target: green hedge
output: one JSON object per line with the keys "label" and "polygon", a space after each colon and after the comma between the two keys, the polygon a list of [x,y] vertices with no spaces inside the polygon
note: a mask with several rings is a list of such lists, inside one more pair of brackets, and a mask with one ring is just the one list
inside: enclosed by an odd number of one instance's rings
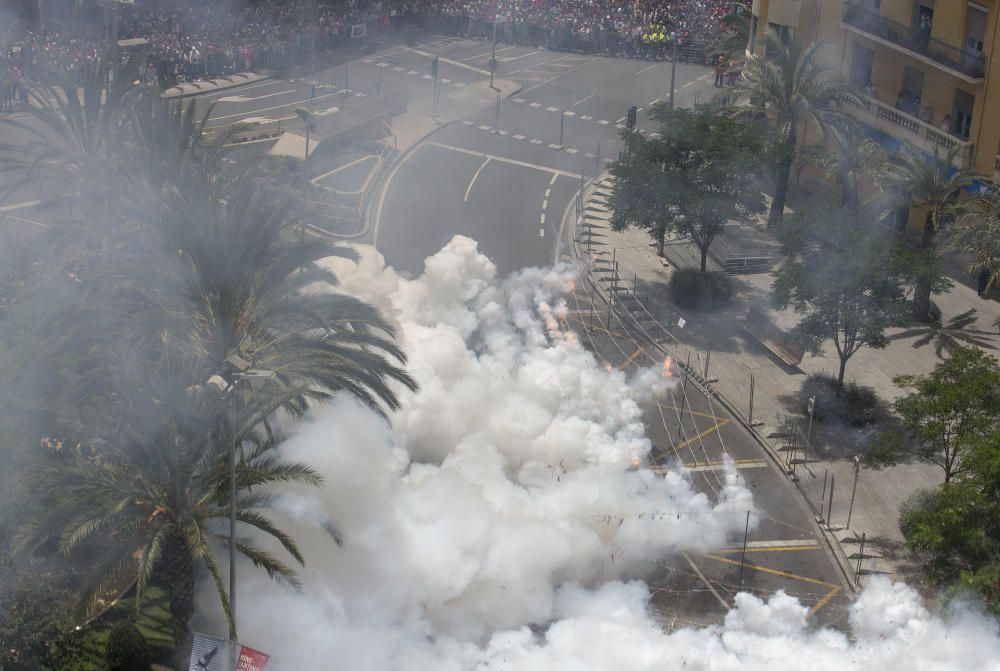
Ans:
{"label": "green hedge", "polygon": [[152,662],[151,654],[148,644],[139,630],[130,621],[120,621],[110,631],[106,645],[106,658],[109,671],[150,671]]}
{"label": "green hedge", "polygon": [[729,276],[721,272],[702,272],[696,269],[678,269],[671,274],[669,289],[671,300],[680,307],[689,309],[700,310],[719,308],[729,302],[733,292],[732,280]]}
{"label": "green hedge", "polygon": [[819,373],[809,375],[803,383],[800,392],[800,402],[804,413],[808,416],[808,398],[815,395],[814,417],[815,421],[839,420],[856,427],[866,426],[874,422],[876,418],[877,398],[874,389],[853,383],[846,383],[842,389],[838,389],[836,378],[826,374]]}

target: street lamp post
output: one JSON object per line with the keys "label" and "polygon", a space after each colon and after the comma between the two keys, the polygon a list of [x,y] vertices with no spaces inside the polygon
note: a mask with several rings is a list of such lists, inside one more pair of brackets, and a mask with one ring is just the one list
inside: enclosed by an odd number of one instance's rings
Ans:
{"label": "street lamp post", "polygon": [[678,37],[675,31],[671,33],[672,47],[671,78],[670,83],[669,107],[672,111],[674,108],[675,87],[676,77],[676,72],[678,53]]}
{"label": "street lamp post", "polygon": [[236,504],[237,492],[237,455],[239,442],[237,436],[235,394],[237,386],[242,382],[249,382],[254,379],[270,379],[276,376],[275,371],[251,369],[248,362],[235,355],[231,355],[224,360],[230,372],[231,383],[221,375],[213,375],[207,382],[228,397],[230,404],[230,423],[231,437],[229,473],[230,487],[229,518],[229,602],[232,621],[231,635],[232,663],[234,671],[238,662],[238,638],[236,625],[236,526],[237,508]]}
{"label": "street lamp post", "polygon": [[498,1],[495,15],[494,13],[492,46],[492,53],[490,61],[490,87],[493,88],[494,84],[494,75],[496,67],[497,28],[500,8],[500,5]]}

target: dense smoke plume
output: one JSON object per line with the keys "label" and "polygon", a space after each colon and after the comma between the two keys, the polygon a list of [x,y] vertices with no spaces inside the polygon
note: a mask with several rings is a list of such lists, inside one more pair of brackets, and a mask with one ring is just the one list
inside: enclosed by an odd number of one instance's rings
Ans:
{"label": "dense smoke plume", "polygon": [[[412,281],[398,276],[368,247],[358,267],[335,265],[344,290],[376,305],[398,324],[411,371],[422,386],[387,423],[353,401],[341,400],[316,410],[284,447],[287,458],[312,463],[327,480],[321,491],[281,492],[280,506],[306,557],[303,594],[290,593],[246,569],[240,577],[240,633],[244,643],[270,652],[275,671],[306,669],[350,671],[502,670],[783,669],[810,667],[817,670],[858,668],[989,669],[1000,656],[995,627],[968,613],[951,627],[929,616],[911,590],[880,584],[866,593],[852,608],[853,641],[838,631],[808,631],[805,607],[780,592],[767,603],[743,594],[722,626],[664,634],[649,611],[650,590],[641,580],[663,559],[684,550],[696,551],[722,545],[741,532],[751,497],[734,470],[728,471],[719,501],[711,501],[677,471],[660,477],[631,463],[645,460],[650,450],[636,397],[667,391],[650,370],[631,383],[621,371],[606,369],[580,345],[566,323],[565,295],[573,278],[568,268],[526,270],[502,281],[472,240],[458,237],[426,262],[424,275]],[[323,530],[332,520],[344,534],[341,548]]]}

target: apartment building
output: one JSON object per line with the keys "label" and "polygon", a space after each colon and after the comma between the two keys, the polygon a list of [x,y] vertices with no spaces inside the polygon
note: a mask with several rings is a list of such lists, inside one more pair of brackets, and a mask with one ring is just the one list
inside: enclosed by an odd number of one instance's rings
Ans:
{"label": "apartment building", "polygon": [[874,136],[893,149],[905,141],[930,154],[956,148],[955,165],[973,168],[984,180],[1000,183],[1000,0],[753,0],[749,51],[762,54],[768,29],[807,42],[822,42],[821,60],[838,70],[864,93],[861,104],[850,111]]}

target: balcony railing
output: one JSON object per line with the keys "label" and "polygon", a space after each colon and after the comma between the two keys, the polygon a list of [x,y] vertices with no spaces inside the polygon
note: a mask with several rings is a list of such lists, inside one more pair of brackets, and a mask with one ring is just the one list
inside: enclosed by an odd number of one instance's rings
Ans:
{"label": "balcony railing", "polygon": [[851,26],[900,46],[912,52],[919,54],[973,78],[980,79],[984,77],[985,60],[981,52],[969,50],[963,50],[930,36],[916,28],[904,25],[875,12],[862,7],[856,2],[849,1],[844,3],[843,22]]}
{"label": "balcony railing", "polygon": [[974,143],[962,139],[922,121],[915,117],[870,97],[858,95],[858,105],[848,102],[848,110],[860,121],[868,126],[914,145],[928,153],[936,153],[943,158],[950,150],[959,147],[954,160],[956,167],[963,168],[971,167]]}

